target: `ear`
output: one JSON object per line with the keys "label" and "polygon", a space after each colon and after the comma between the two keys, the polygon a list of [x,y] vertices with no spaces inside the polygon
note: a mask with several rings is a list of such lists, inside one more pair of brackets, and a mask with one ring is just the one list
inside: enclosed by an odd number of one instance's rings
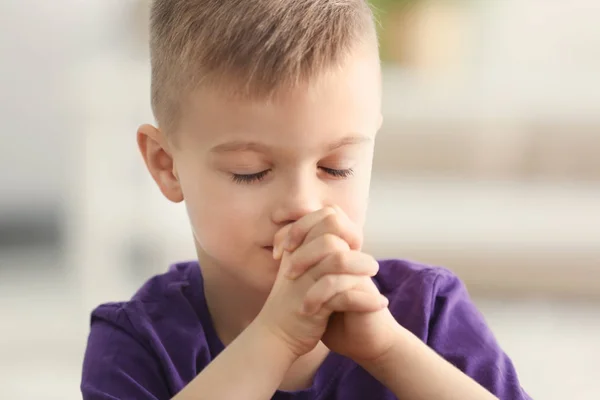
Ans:
{"label": "ear", "polygon": [[171,201],[178,203],[184,199],[172,156],[169,151],[166,141],[161,131],[152,125],[146,124],[139,127],[137,133],[137,140],[138,146],[148,170],[164,196]]}

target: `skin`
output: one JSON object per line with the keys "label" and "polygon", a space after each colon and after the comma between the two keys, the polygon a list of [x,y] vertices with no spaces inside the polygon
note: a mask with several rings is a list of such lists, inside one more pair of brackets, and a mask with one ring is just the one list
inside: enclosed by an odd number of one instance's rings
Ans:
{"label": "skin", "polygon": [[[365,268],[374,261],[370,256],[349,246],[342,248],[333,245],[329,251],[313,251],[314,243],[319,243],[325,235],[344,239],[351,243],[358,243],[361,233],[344,214],[342,209],[336,208],[333,213],[313,213],[282,229],[276,236],[275,257],[291,255],[289,264],[282,273],[289,280],[299,280],[324,270],[331,274],[355,273],[354,283],[348,286],[341,280],[332,280],[328,285],[318,287],[319,281],[307,293],[303,300],[303,310],[308,310],[312,313],[327,313],[329,321],[321,339],[328,348],[355,361],[394,393],[397,398],[413,400],[438,399],[444,400],[459,399],[496,399],[487,390],[438,355],[418,338],[398,324],[386,307],[369,311],[351,310],[337,312],[329,307],[337,298],[355,299],[357,294],[363,295],[366,304],[369,295],[377,290],[372,281],[366,277],[359,265]],[[327,253],[315,264],[304,262],[306,253]]]}
{"label": "skin", "polygon": [[[193,95],[177,131],[167,135],[152,125],[142,125],[137,132],[138,144],[146,165],[162,193],[173,202],[185,201],[205,282],[205,295],[215,328],[227,348],[175,398],[180,399],[268,399],[277,389],[296,390],[310,386],[316,370],[331,349],[354,359],[401,397],[409,399],[445,399],[445,392],[464,395],[465,399],[484,398],[485,391],[414,338],[395,322],[370,277],[377,272],[378,265],[372,257],[360,251],[369,191],[375,136],[381,124],[380,68],[375,44],[355,49],[341,69],[323,74],[269,102],[235,100],[207,90]],[[390,354],[424,367],[408,375],[399,365]],[[426,391],[431,387],[429,369],[433,367],[441,381],[440,390]],[[406,389],[421,385],[426,389]]]}

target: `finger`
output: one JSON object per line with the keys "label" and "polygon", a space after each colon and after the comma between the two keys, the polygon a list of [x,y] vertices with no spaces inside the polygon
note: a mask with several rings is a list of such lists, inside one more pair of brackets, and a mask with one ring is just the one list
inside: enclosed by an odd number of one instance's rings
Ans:
{"label": "finger", "polygon": [[335,296],[322,306],[323,308],[334,312],[374,312],[379,311],[385,308],[389,305],[389,300],[383,295],[375,293],[369,293],[358,290],[349,290]]}
{"label": "finger", "polygon": [[317,265],[310,265],[306,262],[290,263],[286,272],[286,276],[290,279],[296,279],[301,276],[309,269],[312,277],[316,281],[326,274],[343,274],[369,276],[375,276],[379,270],[379,264],[371,255],[357,251],[349,250],[351,251],[340,251],[331,253],[325,257]]}
{"label": "finger", "polygon": [[289,252],[293,251],[304,242],[304,240],[308,232],[315,226],[319,224],[323,220],[331,216],[335,215],[336,211],[333,207],[325,207],[311,214],[308,214],[292,224],[287,237],[283,244],[285,250]]}
{"label": "finger", "polygon": [[303,312],[307,315],[311,315],[318,311],[322,306],[325,303],[338,294],[358,287],[364,277],[349,275],[326,275],[319,280],[307,291],[303,303]]}
{"label": "finger", "polygon": [[[308,214],[283,228],[275,235],[274,244],[274,258],[279,259],[284,251],[292,252],[303,240],[305,235],[301,232],[307,232],[317,223],[328,215],[336,212],[333,207],[324,207],[324,208]],[[301,236],[298,240],[297,238]]]}
{"label": "finger", "polygon": [[380,295],[379,290],[371,278],[363,275],[332,274],[324,276],[315,283],[307,292],[304,298],[303,305],[303,309],[309,314],[316,312],[326,303],[339,294],[350,290],[373,294],[374,295]]}
{"label": "finger", "polygon": [[283,255],[283,241],[288,237],[290,228],[291,228],[292,224],[288,224],[282,228],[275,234],[273,242],[273,259],[277,260],[281,259]]}
{"label": "finger", "polygon": [[[316,265],[330,255],[339,252],[349,251],[348,245],[344,240],[337,236],[330,234],[326,234],[302,246],[290,255],[289,260],[289,264],[286,268],[286,276],[291,277],[298,277],[311,267]],[[294,274],[289,274],[294,270]],[[299,274],[297,271],[301,271]]]}
{"label": "finger", "polygon": [[291,254],[286,252],[281,256],[281,261],[278,269],[276,281],[279,280],[288,280],[290,279],[286,277],[289,273],[290,264],[289,259],[291,256]]}
{"label": "finger", "polygon": [[[341,210],[326,216],[312,227],[308,232],[304,233],[302,239],[303,243],[308,243],[318,237],[326,233],[330,233],[340,237],[348,243],[351,250],[359,250],[362,246],[362,232]],[[290,231],[290,235],[294,233],[294,226]]]}

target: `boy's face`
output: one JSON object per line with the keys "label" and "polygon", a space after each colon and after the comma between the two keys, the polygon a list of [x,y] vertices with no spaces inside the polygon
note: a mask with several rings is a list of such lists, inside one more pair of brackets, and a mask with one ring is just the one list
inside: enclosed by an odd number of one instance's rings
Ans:
{"label": "boy's face", "polygon": [[377,55],[369,52],[350,57],[344,68],[334,73],[325,75],[310,87],[299,88],[272,102],[235,101],[212,92],[203,92],[195,96],[172,146],[159,145],[166,142],[154,128],[147,126],[141,128],[138,137],[147,136],[149,141],[139,141],[148,166],[165,195],[173,201],[185,200],[195,238],[201,264],[206,274],[236,281],[244,286],[268,292],[276,276],[278,264],[272,257],[273,237],[279,229],[306,214],[332,204],[339,205],[358,226],[363,226],[367,206],[375,135],[381,123],[380,102],[380,76]]}

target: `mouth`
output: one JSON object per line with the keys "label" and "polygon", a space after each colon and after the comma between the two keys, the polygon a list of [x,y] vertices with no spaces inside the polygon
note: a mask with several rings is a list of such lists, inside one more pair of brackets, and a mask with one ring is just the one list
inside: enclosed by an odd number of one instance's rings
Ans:
{"label": "mouth", "polygon": [[264,246],[263,248],[271,252],[273,251],[273,246]]}

